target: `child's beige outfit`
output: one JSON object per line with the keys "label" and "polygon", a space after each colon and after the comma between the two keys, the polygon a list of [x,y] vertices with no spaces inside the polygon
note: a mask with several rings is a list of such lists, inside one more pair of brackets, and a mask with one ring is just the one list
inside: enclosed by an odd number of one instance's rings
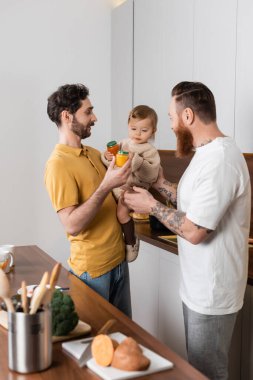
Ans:
{"label": "child's beige outfit", "polygon": [[[153,183],[157,180],[160,164],[160,158],[159,154],[157,150],[152,144],[148,143],[138,144],[134,143],[129,139],[125,139],[120,142],[120,149],[128,152],[133,153],[133,156],[131,165],[132,171],[126,183],[123,187],[124,189],[134,186],[143,187],[141,188],[149,189]],[[102,153],[101,158],[104,164],[108,167],[110,163],[105,157]],[[119,191],[116,190],[114,193],[117,198],[119,198]]]}
{"label": "child's beige outfit", "polygon": [[[130,138],[120,141],[120,149],[134,154],[133,155],[131,166],[132,170],[130,175],[125,185],[120,188],[113,189],[113,193],[117,200],[119,199],[122,189],[128,189],[134,186],[143,187],[141,188],[149,189],[153,183],[157,180],[160,164],[160,158],[159,154],[157,150],[152,144],[148,143],[139,144],[133,143]],[[133,261],[137,258],[139,249],[139,240],[136,236],[136,242],[134,246],[126,244],[126,260],[129,262]],[[102,152],[101,157],[102,162],[108,167],[110,163],[105,157]]]}

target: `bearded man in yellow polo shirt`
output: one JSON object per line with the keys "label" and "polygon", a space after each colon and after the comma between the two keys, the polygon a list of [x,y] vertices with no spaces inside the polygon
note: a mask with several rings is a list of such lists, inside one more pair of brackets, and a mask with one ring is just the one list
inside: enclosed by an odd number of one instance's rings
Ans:
{"label": "bearded man in yellow polo shirt", "polygon": [[128,265],[125,259],[125,246],[122,235],[122,231],[116,216],[116,203],[112,194],[111,190],[124,184],[130,174],[131,168],[131,158],[120,170],[113,170],[114,159],[107,171],[101,161],[100,152],[93,148],[81,144],[81,140],[89,137],[91,133],[91,128],[97,120],[89,96],[89,91],[83,84],[67,84],[58,88],[48,99],[47,113],[50,119],[57,125],[59,134],[59,142],[55,147],[46,165],[45,174],[45,184],[53,206],[57,213],[70,241],[71,252],[68,261],[70,271],[98,293],[131,318],[131,306]]}

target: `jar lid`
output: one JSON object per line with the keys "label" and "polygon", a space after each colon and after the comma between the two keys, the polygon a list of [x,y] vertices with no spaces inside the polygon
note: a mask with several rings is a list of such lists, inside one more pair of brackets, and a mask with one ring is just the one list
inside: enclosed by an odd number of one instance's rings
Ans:
{"label": "jar lid", "polygon": [[107,147],[111,147],[118,144],[117,143],[114,139],[113,141],[111,141],[107,143]]}
{"label": "jar lid", "polygon": [[123,155],[127,155],[130,153],[127,151],[120,150],[116,153],[119,154]]}
{"label": "jar lid", "polygon": [[0,261],[4,261],[8,259],[9,255],[9,251],[5,250],[0,250]]}

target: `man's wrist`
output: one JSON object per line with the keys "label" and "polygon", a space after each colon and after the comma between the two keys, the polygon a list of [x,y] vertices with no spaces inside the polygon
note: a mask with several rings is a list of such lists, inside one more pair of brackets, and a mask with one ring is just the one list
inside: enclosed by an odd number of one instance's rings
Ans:
{"label": "man's wrist", "polygon": [[97,191],[97,193],[100,193],[107,196],[110,192],[113,189],[107,184],[102,182],[98,188]]}
{"label": "man's wrist", "polygon": [[155,211],[157,207],[158,202],[159,203],[161,202],[159,202],[154,198],[150,201],[149,205],[150,209],[150,212],[149,212],[152,216]]}

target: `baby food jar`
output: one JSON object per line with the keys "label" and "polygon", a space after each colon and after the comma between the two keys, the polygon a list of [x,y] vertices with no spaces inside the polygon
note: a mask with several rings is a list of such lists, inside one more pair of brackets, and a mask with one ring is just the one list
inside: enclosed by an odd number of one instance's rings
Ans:
{"label": "baby food jar", "polygon": [[129,152],[121,150],[116,154],[116,163],[115,161],[116,166],[121,167],[125,164],[128,159],[129,155]]}
{"label": "baby food jar", "polygon": [[5,273],[9,273],[13,264],[13,257],[12,253],[7,250],[3,249],[0,248],[0,267]]}
{"label": "baby food jar", "polygon": [[108,142],[107,145],[107,151],[111,153],[112,153],[115,157],[120,148],[118,143],[117,142],[113,140],[113,141]]}

